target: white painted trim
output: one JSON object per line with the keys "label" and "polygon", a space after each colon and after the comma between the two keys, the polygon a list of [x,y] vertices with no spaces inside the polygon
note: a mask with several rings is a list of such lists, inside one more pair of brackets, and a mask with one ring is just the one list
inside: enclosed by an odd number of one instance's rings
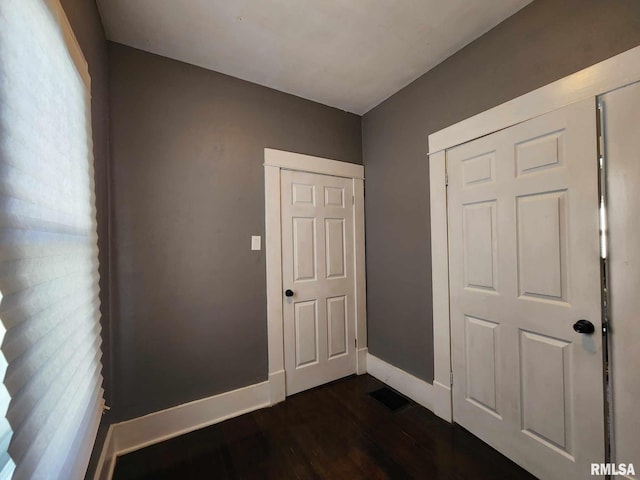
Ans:
{"label": "white painted trim", "polygon": [[361,165],[333,160],[291,152],[265,148],[265,166],[277,167],[282,169],[295,170],[349,178],[364,179],[364,167]]}
{"label": "white painted trim", "polygon": [[640,80],[640,46],[639,46],[603,61],[507,102],[429,135],[429,152],[432,154],[558,109],[575,102],[602,94]]}
{"label": "white painted trim", "polygon": [[[265,228],[266,282],[267,304],[268,350],[269,374],[276,374],[281,371],[284,379],[284,337],[283,324],[282,285],[281,211],[280,193],[281,189],[280,168],[272,166],[265,165]],[[280,383],[274,384],[272,398],[284,400],[286,393],[284,380]]]}
{"label": "white painted trim", "polygon": [[356,371],[357,375],[362,375],[368,372],[367,364],[368,352],[368,348],[357,348],[357,367]]}
{"label": "white painted trim", "polygon": [[276,372],[269,374],[270,391],[270,404],[273,405],[284,401],[286,392],[285,377],[285,370],[281,370]]}
{"label": "white painted trim", "polygon": [[260,383],[181,405],[127,421],[111,425],[107,434],[94,480],[110,480],[115,466],[116,457],[229,419],[272,405],[270,381]]}
{"label": "white painted trim", "polygon": [[271,393],[268,381],[187,403],[131,420],[115,424],[115,434],[117,438],[117,450],[119,456],[171,438],[262,408],[269,406]]}
{"label": "white painted trim", "polygon": [[87,62],[77,39],[64,10],[59,0],[46,0],[45,2],[60,26],[68,51],[75,65],[78,72],[87,88],[89,99],[91,90],[91,79],[89,73]]}
{"label": "white painted trim", "polygon": [[575,102],[600,95],[640,80],[640,47],[636,47],[625,52],[493,108],[432,134],[428,138],[429,152],[431,233],[431,243],[434,345],[434,412],[442,418],[452,420],[452,391],[450,387],[451,357],[450,347],[449,280],[448,248],[447,199],[445,183],[446,167],[446,149],[450,148],[558,109]]}
{"label": "white painted trim", "polygon": [[433,386],[427,382],[416,377],[368,353],[367,358],[367,365],[368,373],[382,382],[388,385],[427,409],[433,411]]}
{"label": "white painted trim", "polygon": [[448,421],[452,421],[451,415],[452,411],[450,381],[452,369],[451,363],[449,309],[448,233],[446,191],[446,156],[444,151],[430,156],[429,166],[430,186],[431,255],[432,261],[433,325],[434,351],[434,388],[437,384],[437,402],[434,402],[434,413]]}
{"label": "white painted trim", "polygon": [[365,237],[364,190],[364,180],[361,178],[353,178],[354,212],[354,258],[355,266],[354,271],[356,276],[355,297],[356,333],[357,342],[356,369],[357,374],[360,375],[367,372],[366,360],[367,344],[366,303],[366,276]]}
{"label": "white painted trim", "polygon": [[453,422],[452,407],[452,393],[451,386],[443,384],[437,381],[433,381],[433,413],[447,422]]}
{"label": "white painted trim", "polygon": [[354,212],[354,242],[356,322],[357,351],[356,358],[356,373],[362,374],[367,372],[366,353],[367,349],[366,306],[365,240],[364,221],[364,166],[295,153],[265,148],[265,240],[266,262],[268,342],[269,376],[278,375],[278,382],[273,382],[271,397],[273,403],[285,400],[286,388],[284,365],[284,342],[282,296],[281,181],[280,174],[283,169],[309,172],[348,178],[353,178]]}

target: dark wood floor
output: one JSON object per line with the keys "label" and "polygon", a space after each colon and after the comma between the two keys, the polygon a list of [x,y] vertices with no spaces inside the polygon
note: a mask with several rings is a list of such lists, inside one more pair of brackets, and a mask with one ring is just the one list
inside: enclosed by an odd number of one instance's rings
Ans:
{"label": "dark wood floor", "polygon": [[394,413],[367,394],[383,385],[371,376],[351,377],[287,398],[286,402],[233,419],[120,457],[116,465],[114,480],[139,479],[407,479],[530,479],[535,478],[460,427],[444,422],[422,407],[412,404]]}

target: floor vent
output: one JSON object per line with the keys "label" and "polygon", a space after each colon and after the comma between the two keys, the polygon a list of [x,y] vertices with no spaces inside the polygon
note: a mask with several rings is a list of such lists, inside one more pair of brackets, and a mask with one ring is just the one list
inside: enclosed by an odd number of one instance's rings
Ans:
{"label": "floor vent", "polygon": [[387,387],[384,387],[369,393],[370,395],[384,405],[393,412],[395,412],[410,404],[410,400],[393,390]]}

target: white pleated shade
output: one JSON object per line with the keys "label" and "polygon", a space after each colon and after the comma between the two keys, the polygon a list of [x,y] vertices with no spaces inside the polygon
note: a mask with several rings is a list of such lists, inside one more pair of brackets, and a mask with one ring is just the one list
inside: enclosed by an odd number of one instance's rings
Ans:
{"label": "white pleated shade", "polygon": [[0,371],[4,380],[0,390],[0,478],[66,479],[83,478],[103,406],[101,367],[97,242],[90,115],[90,92],[86,67],[57,0],[0,0],[0,313],[2,340]]}

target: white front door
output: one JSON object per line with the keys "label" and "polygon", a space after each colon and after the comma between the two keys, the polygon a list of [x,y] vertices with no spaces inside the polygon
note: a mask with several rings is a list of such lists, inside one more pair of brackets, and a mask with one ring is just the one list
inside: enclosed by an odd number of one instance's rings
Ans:
{"label": "white front door", "polygon": [[[447,151],[454,420],[541,479],[590,479],[590,464],[604,462],[603,382],[598,199],[598,169],[595,101],[588,99]],[[585,320],[574,327],[583,331],[593,325],[594,333],[578,333],[573,326],[580,320]]]}
{"label": "white front door", "polygon": [[282,170],[281,175],[283,306],[286,388],[287,396],[354,373],[356,369],[355,328],[355,305],[353,179],[301,172]]}

